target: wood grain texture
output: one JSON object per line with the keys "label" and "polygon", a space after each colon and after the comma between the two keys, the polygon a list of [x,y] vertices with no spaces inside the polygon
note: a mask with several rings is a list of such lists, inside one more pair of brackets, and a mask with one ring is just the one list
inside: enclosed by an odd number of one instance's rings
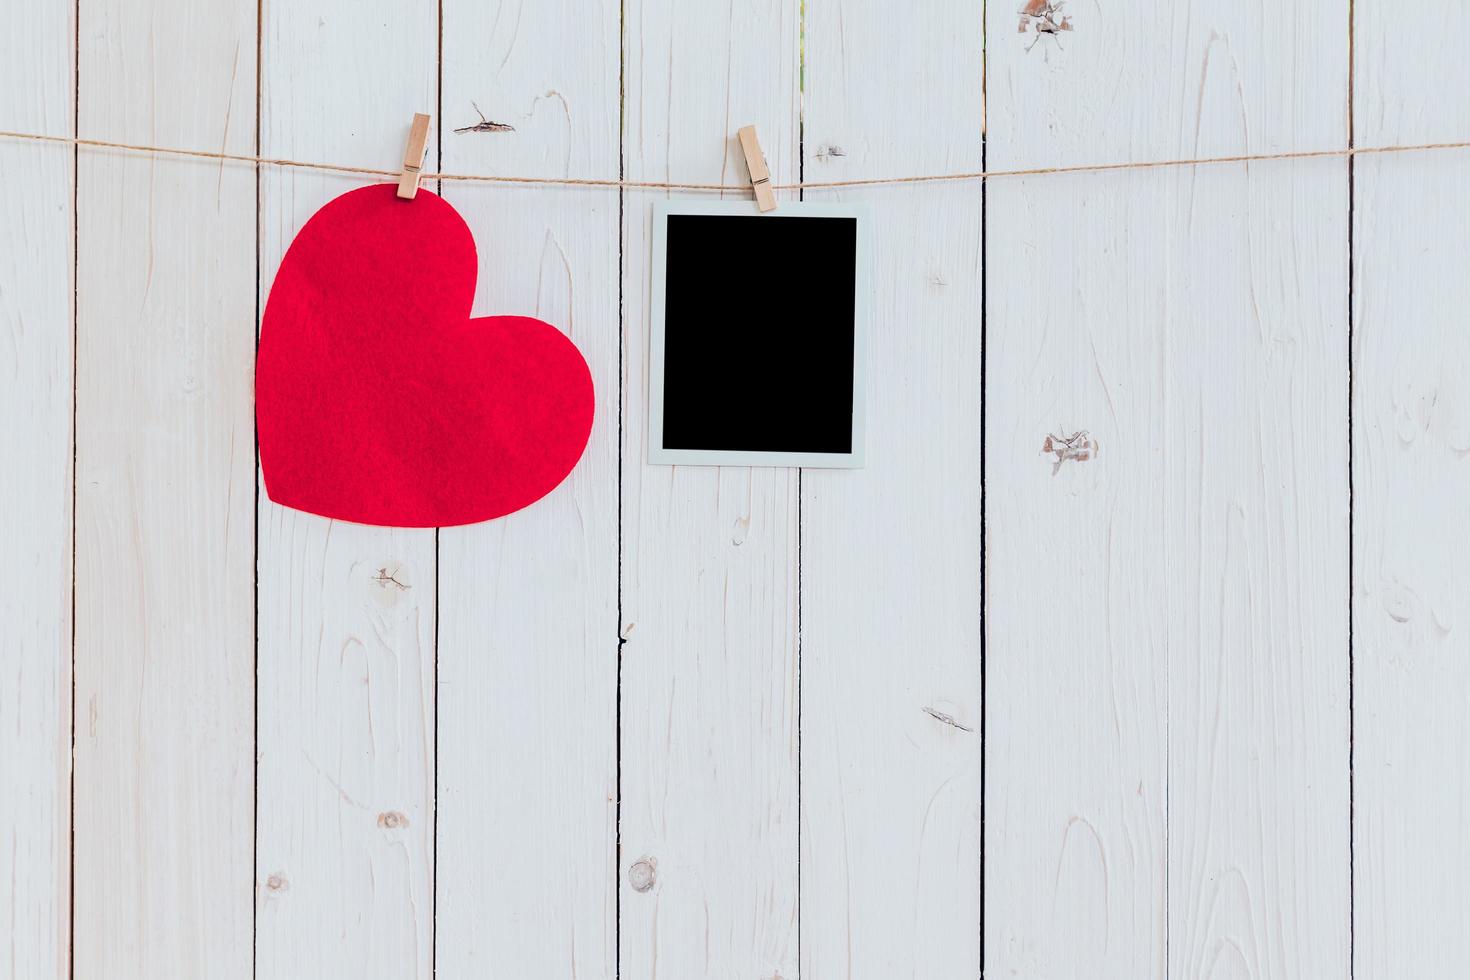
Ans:
{"label": "wood grain texture", "polygon": [[[1470,611],[1470,523],[1465,509],[1470,482],[1470,339],[1464,319],[1470,300],[1465,182],[1470,153],[1453,152],[1358,159],[1354,177],[1354,336],[1353,363],[1355,719],[1355,968],[1359,980],[1400,977],[1446,980],[1470,974],[1470,842],[1464,830],[1470,821],[1470,670],[1465,632]],[[1470,108],[1461,96],[1470,77],[1459,40],[1470,28],[1470,9],[1450,4],[1413,19],[1391,3],[1358,2],[1355,29],[1355,137],[1358,145],[1464,139],[1470,128]]]}
{"label": "wood grain texture", "polygon": [[[77,483],[76,520],[75,975],[84,978],[245,978],[251,971],[254,481],[251,369],[254,347],[256,185],[251,167],[82,149],[78,172]],[[252,153],[254,148],[256,3],[246,0],[200,5],[180,0],[85,0],[80,4],[78,129],[96,138]]]}
{"label": "wood grain texture", "polygon": [[[629,191],[624,198],[623,348],[621,770],[621,976],[793,977],[797,967],[797,471],[788,469],[649,466],[646,461],[651,193]],[[624,5],[625,175],[630,179],[740,182],[748,178],[735,133],[744,124],[756,125],[774,182],[793,181],[799,173],[798,5],[774,0],[693,5],[661,0],[629,0]],[[757,364],[771,352],[744,349],[731,337],[729,355]]]}
{"label": "wood grain texture", "polygon": [[[1340,160],[991,182],[987,220],[989,583],[986,950],[989,970],[1007,976],[1346,977],[1349,941],[1346,608],[1346,165]],[[1017,32],[1016,14],[991,8],[988,161],[997,168],[1342,146],[1346,132],[1346,10],[1324,2],[1267,11],[1190,2],[1161,14],[1141,6],[1076,10],[1070,34],[1038,37]],[[1040,453],[1046,438],[1085,430],[1096,447],[1087,461]]]}
{"label": "wood grain texture", "polygon": [[[55,980],[69,973],[69,915],[72,615],[73,181],[73,152],[67,147],[0,143],[0,169],[10,190],[0,201],[0,420],[0,530],[7,554],[0,568],[0,742],[5,785],[0,804],[0,980]],[[13,20],[0,36],[0,129],[67,134],[74,128],[73,7],[53,5]]]}
{"label": "wood grain texture", "polygon": [[[333,521],[273,504],[261,488],[258,499],[258,672],[256,892],[256,978],[284,980],[305,976],[428,978],[432,973],[433,898],[435,541],[433,531],[386,529]],[[401,161],[412,113],[432,108],[437,84],[437,22],[434,2],[400,3],[369,19],[353,3],[325,0],[313,4],[267,3],[262,9],[261,152],[272,155],[390,167]],[[261,276],[259,299],[262,311],[280,261],[299,228],[327,201],[365,183],[360,179],[265,167],[260,184]],[[331,89],[353,94],[350,99],[308,97]]]}
{"label": "wood grain texture", "polygon": [[[453,859],[439,865],[437,966],[439,977],[612,977],[616,975],[616,830],[618,334],[618,193],[612,190],[445,185],[444,192],[476,233],[480,269],[474,312],[533,315],[568,333],[590,364],[597,407],[589,445],[570,477],[542,501],[503,519],[440,533],[439,847]],[[618,163],[619,10],[616,2],[483,3],[445,0],[441,140],[445,167],[456,172],[566,175],[616,174]],[[489,120],[514,129],[454,132]]]}
{"label": "wood grain texture", "polygon": [[[871,207],[872,272],[866,468],[847,472],[807,470],[802,480],[802,909],[802,976],[972,978],[980,971],[981,619],[981,195],[978,183],[845,192]],[[982,70],[980,7],[950,0],[916,9],[910,27],[896,33],[877,1],[806,3],[805,176],[815,180],[981,169]]]}
{"label": "wood grain texture", "polygon": [[[533,313],[567,331],[589,359],[600,407],[588,452],[565,486],[509,519],[439,533],[336,525],[257,497],[251,391],[256,314],[287,244],[311,212],[363,179],[91,149],[0,142],[0,171],[18,190],[0,204],[0,845],[0,980],[357,977],[920,977],[1283,978],[1456,980],[1469,972],[1470,672],[1463,645],[1470,473],[1464,151],[1015,179],[976,182],[811,193],[870,205],[874,231],[867,468],[853,472],[646,466],[650,190],[444,185],[480,246],[476,313]],[[1067,31],[1006,5],[941,1],[902,10],[876,0],[353,2],[85,0],[25,9],[0,36],[0,129],[86,136],[248,154],[264,154],[394,168],[413,111],[435,112],[431,170],[745,182],[736,129],[755,122],[776,182],[1327,148],[1371,145],[1470,138],[1462,5],[1138,3],[1066,4]],[[730,340],[757,385],[763,356]],[[759,270],[783,289],[801,270]]]}
{"label": "wood grain texture", "polygon": [[290,978],[301,976],[430,977],[432,957],[433,785],[432,727],[434,590],[432,532],[363,528],[287,511],[261,498],[261,621],[256,976]]}

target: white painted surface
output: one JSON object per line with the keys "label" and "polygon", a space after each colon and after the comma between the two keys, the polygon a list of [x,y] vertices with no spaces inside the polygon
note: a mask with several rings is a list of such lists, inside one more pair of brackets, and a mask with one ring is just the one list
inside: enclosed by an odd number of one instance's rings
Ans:
{"label": "white painted surface", "polygon": [[[617,627],[618,499],[618,191],[612,190],[446,186],[442,192],[462,213],[476,236],[480,267],[473,313],[534,315],[569,334],[591,367],[597,409],[589,445],[571,478],[535,506],[490,524],[440,531],[439,772],[438,974],[441,978],[613,976],[616,962]],[[455,172],[573,175],[617,173],[619,28],[616,4],[557,1],[502,4],[444,0],[441,146],[445,167]],[[480,121],[475,105],[489,118],[515,127],[513,132],[453,132]]]}
{"label": "white painted surface", "polygon": [[[794,977],[798,971],[797,470],[646,465],[650,258],[647,250],[655,192],[630,190],[623,195],[622,649],[620,698],[622,795],[619,864],[621,963],[623,977]],[[734,133],[742,124],[756,124],[773,182],[790,182],[799,174],[799,24],[796,5],[786,2],[690,4],[672,0],[630,0],[624,3],[624,167],[629,180],[736,181],[747,175]],[[731,357],[758,357],[735,348]]]}
{"label": "white painted surface", "polygon": [[[988,201],[989,778],[987,802],[987,961],[1003,976],[1346,977],[1349,937],[1347,715],[1347,164],[1322,160],[994,182]],[[1206,3],[1182,4],[1166,22],[1144,6],[1075,13],[1073,34],[1031,49],[997,44],[989,78],[989,164],[1002,168],[1321,149],[1346,142],[1346,20],[1342,6],[1321,1],[1274,11]],[[1066,437],[1082,429],[1098,447],[1091,461],[1061,461],[1040,452],[1048,435]],[[1015,28],[1014,15],[992,9],[991,38]]]}
{"label": "white painted surface", "polygon": [[[976,183],[807,194],[809,200],[868,201],[873,283],[866,467],[851,473],[806,470],[801,489],[802,975],[811,978],[974,977],[980,970],[982,515],[981,456],[981,187]],[[880,0],[857,3],[808,2],[806,28],[806,175],[813,180],[980,169],[983,116],[980,8],[959,0],[928,4],[896,35]]]}
{"label": "white painted surface", "polygon": [[[1470,151],[1358,159],[1355,169],[1353,407],[1354,496],[1355,502],[1353,604],[1357,672],[1354,735],[1356,783],[1356,975],[1360,978],[1410,976],[1436,980],[1463,977],[1470,966],[1470,766],[1470,525],[1466,505],[1470,498],[1470,278],[1466,274],[1470,237],[1465,182]],[[1453,139],[1470,129],[1470,107],[1462,96],[1470,76],[1458,38],[1470,29],[1470,8],[1449,4],[1416,25],[1392,4],[1358,2],[1355,55],[1355,139],[1360,146]]]}
{"label": "white painted surface", "polygon": [[[72,232],[73,154],[0,141],[0,171],[17,191],[0,198],[0,537],[10,553],[0,566],[0,782],[0,931],[0,977],[4,980],[59,980],[69,973],[72,518],[73,261]],[[0,128],[70,134],[73,120],[73,9],[53,4],[0,34],[0,92],[27,91],[25,100],[0,97]]]}
{"label": "white painted surface", "polygon": [[[98,150],[72,150],[0,141],[0,174],[15,191],[0,208],[0,618],[0,978],[564,977],[1075,977],[1455,978],[1470,972],[1467,818],[1469,685],[1462,640],[1467,433],[1464,152],[1375,158],[1339,159],[992,181],[810,193],[872,208],[875,258],[866,468],[852,473],[646,465],[650,191],[445,185],[480,245],[476,313],[528,312],[564,328],[589,358],[600,403],[589,452],[564,487],[510,519],[436,534],[335,524],[256,501],[250,383],[256,304],[300,223],[353,179]],[[392,167],[411,111],[433,110],[447,170],[738,182],[746,176],[733,131],[755,122],[776,182],[1342,146],[1348,137],[1350,42],[1358,145],[1470,138],[1459,7],[1409,17],[1389,3],[1336,4],[1066,7],[1073,30],[1039,37],[1006,5],[930,4],[907,14],[868,0],[395,5],[87,0],[73,11],[36,9],[0,40],[0,128],[83,135],[248,153],[273,154]],[[1090,458],[1061,460],[1041,447],[1082,429]],[[479,120],[473,106],[514,131],[452,133]],[[736,278],[800,276],[756,266]]]}
{"label": "white painted surface", "polygon": [[[256,186],[253,168],[84,148],[79,155],[76,208],[77,241],[74,904],[74,975],[122,980],[162,977],[232,980],[250,976],[252,939],[254,580],[255,565],[252,376],[254,349]],[[253,153],[255,130],[255,2],[232,0],[204,8],[188,0],[143,3],[86,0],[79,5],[78,128],[98,138]]]}
{"label": "white painted surface", "polygon": [[[427,978],[432,975],[433,900],[435,551],[433,531],[382,529],[331,521],[276,505],[260,489],[258,500],[257,605],[258,610],[255,901],[256,977],[280,980],[308,976]],[[309,159],[333,152],[358,165],[400,157],[411,113],[432,104],[437,83],[437,28],[433,3],[396,4],[379,19],[362,20],[348,3],[268,3],[262,8],[261,153]],[[282,255],[299,228],[324,203],[358,184],[344,177],[264,167],[260,181],[261,310]],[[337,86],[354,92],[353,99],[329,102],[300,96]]]}

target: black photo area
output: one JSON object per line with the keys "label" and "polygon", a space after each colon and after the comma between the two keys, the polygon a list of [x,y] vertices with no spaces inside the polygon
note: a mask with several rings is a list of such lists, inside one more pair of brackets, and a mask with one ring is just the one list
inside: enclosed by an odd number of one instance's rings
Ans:
{"label": "black photo area", "polygon": [[853,379],[857,219],[850,217],[676,215],[667,216],[663,444],[669,449],[849,454],[852,450]]}

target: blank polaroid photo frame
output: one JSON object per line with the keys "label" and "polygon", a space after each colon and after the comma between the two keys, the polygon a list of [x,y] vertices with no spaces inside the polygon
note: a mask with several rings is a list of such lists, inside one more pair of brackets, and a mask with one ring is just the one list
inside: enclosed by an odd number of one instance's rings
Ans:
{"label": "blank polaroid photo frame", "polygon": [[868,310],[865,208],[853,205],[783,201],[775,211],[761,214],[752,202],[656,201],[653,209],[648,463],[653,464],[856,468],[863,465],[865,424],[865,358]]}

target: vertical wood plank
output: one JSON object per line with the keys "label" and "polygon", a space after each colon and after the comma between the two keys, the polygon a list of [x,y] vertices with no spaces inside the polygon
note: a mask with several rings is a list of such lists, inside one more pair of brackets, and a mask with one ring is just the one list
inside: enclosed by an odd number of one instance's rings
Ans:
{"label": "vertical wood plank", "polygon": [[[245,978],[251,973],[254,479],[251,374],[254,346],[256,181],[250,166],[82,148],[78,176],[75,876],[75,973],[79,978]],[[253,153],[256,118],[256,3],[246,0],[201,5],[183,0],[84,0],[80,3],[78,128],[89,137]]]}
{"label": "vertical wood plank", "polygon": [[[1358,157],[1354,177],[1354,345],[1353,356],[1355,720],[1355,976],[1446,980],[1470,974],[1470,892],[1466,800],[1470,785],[1470,663],[1463,631],[1470,608],[1470,526],[1464,509],[1470,493],[1470,338],[1464,325],[1470,290],[1464,267],[1470,244],[1466,191],[1467,151]],[[1470,9],[1448,4],[1415,19],[1393,4],[1358,1],[1355,29],[1355,139],[1358,146],[1462,140],[1470,130],[1470,105],[1460,96],[1470,79],[1461,40],[1470,29]]]}
{"label": "vertical wood plank", "polygon": [[[649,466],[646,461],[651,192],[628,191],[624,199],[621,709],[622,806],[620,863],[622,977],[793,977],[797,972],[797,471],[788,469]],[[625,174],[629,179],[740,182],[748,178],[734,132],[747,122],[757,125],[774,182],[790,182],[799,175],[798,4],[785,0],[691,5],[662,0],[629,0],[624,5]],[[733,338],[731,356],[761,359],[763,352],[743,351]]]}
{"label": "vertical wood plank", "polygon": [[[976,977],[980,972],[981,632],[981,187],[968,183],[864,189],[835,195],[807,193],[808,199],[862,199],[872,207],[867,467],[857,471],[804,471],[802,501],[802,976],[807,977]],[[806,7],[805,113],[806,179],[823,180],[981,169],[983,74],[980,5],[952,0],[912,10],[912,22],[896,31],[888,7],[876,1],[807,0]]]}
{"label": "vertical wood plank", "polygon": [[[1165,350],[1164,278],[1170,274],[1157,209],[1179,180],[1159,173],[1122,177],[1061,177],[1028,185],[994,180],[987,197],[987,330],[988,575],[986,905],[987,968],[1001,975],[1037,978],[1092,973],[1143,978],[1166,977],[1166,874],[1165,805],[1168,667],[1166,543],[1162,406],[1169,381],[1147,369]],[[1087,460],[1063,460],[1041,452],[1046,438],[1078,432],[1098,449]],[[1002,89],[990,88],[992,165],[1014,158],[1004,147]],[[1126,268],[1151,261],[1145,275]]]}
{"label": "vertical wood plank", "polygon": [[[1348,929],[1346,313],[1346,165],[1340,160],[992,181],[988,214],[989,729],[986,969],[1005,976],[1347,976]],[[1277,10],[1188,2],[1163,17],[1149,7],[1076,9],[1067,34],[1019,33],[1016,13],[991,8],[988,162],[998,168],[1340,147],[1346,136],[1346,20],[1343,6],[1317,1]],[[1095,448],[1086,461],[1041,452],[1045,438],[1083,430]]]}
{"label": "vertical wood plank", "polygon": [[[568,480],[533,506],[493,522],[440,532],[439,765],[439,847],[437,961],[439,977],[613,977],[616,972],[615,848],[616,844],[618,240],[617,190],[444,184],[443,194],[464,216],[476,236],[480,267],[474,313],[533,315],[570,334],[591,368],[597,406],[590,444]],[[445,169],[459,173],[609,176],[618,169],[619,5],[615,2],[478,3],[471,0],[445,0],[441,145]],[[454,132],[486,120],[514,128]]]}
{"label": "vertical wood plank", "polygon": [[[432,976],[435,554],[433,530],[386,529],[333,521],[273,504],[261,489],[259,496],[259,591],[256,900],[256,977],[338,976],[425,979]],[[434,0],[397,4],[368,19],[353,2],[321,0],[312,4],[266,3],[262,23],[261,150],[264,155],[392,168],[401,160],[412,113],[433,109],[437,84],[437,12]],[[329,199],[365,184],[365,179],[267,166],[261,173],[261,310],[281,259],[301,225]]]}
{"label": "vertical wood plank", "polygon": [[[68,975],[72,641],[73,153],[70,148],[0,140],[0,168],[10,190],[0,201],[0,380],[0,467],[0,539],[8,543],[0,577],[0,733],[6,764],[5,789],[0,799],[0,979],[60,978]],[[43,6],[12,22],[0,38],[0,129],[62,135],[72,132],[75,78],[73,6]]]}

